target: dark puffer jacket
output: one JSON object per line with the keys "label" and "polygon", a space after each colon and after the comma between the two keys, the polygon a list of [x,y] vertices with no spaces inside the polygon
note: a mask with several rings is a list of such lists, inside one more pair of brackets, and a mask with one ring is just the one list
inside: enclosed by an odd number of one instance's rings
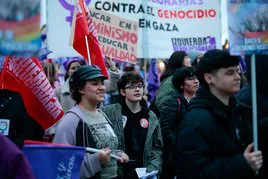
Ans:
{"label": "dark puffer jacket", "polygon": [[[258,133],[259,149],[262,151],[263,155],[263,165],[261,169],[262,173],[263,172],[267,179],[268,177],[268,139],[267,135],[268,127],[268,95],[263,94],[258,92],[257,97],[257,106],[258,118],[257,116],[258,122]],[[237,100],[242,104],[247,105],[251,107],[252,105],[252,101],[251,86],[246,84],[236,96]],[[250,118],[248,118],[250,124],[252,124],[252,115],[251,111],[246,115]]]}
{"label": "dark puffer jacket", "polygon": [[166,166],[162,166],[165,167],[174,168],[175,170],[175,165],[176,141],[176,132],[180,123],[182,119],[183,114],[186,112],[188,102],[187,101],[181,94],[177,93],[171,93],[166,100],[161,104],[160,123],[161,128],[164,144],[163,157],[163,161],[164,161],[163,165],[168,165]]}
{"label": "dark puffer jacket", "polygon": [[178,157],[177,164],[179,171],[179,179],[200,179],[233,178],[237,179],[252,178],[256,178],[253,171],[248,164],[243,155],[245,149],[252,141],[252,134],[250,126],[241,114],[245,114],[248,109],[242,106],[238,105],[233,97],[231,97],[229,107],[225,105],[214,96],[206,89],[200,88],[197,93],[197,97],[192,100],[188,106],[189,110],[186,114],[181,123],[178,131],[177,146],[177,151]]}
{"label": "dark puffer jacket", "polygon": [[159,119],[160,115],[160,112],[161,114],[164,110],[162,104],[166,101],[168,101],[171,97],[172,94],[173,96],[174,92],[176,96],[177,91],[172,84],[172,79],[173,75],[168,77],[162,82],[160,87],[155,98],[150,107],[153,112],[154,112]]}

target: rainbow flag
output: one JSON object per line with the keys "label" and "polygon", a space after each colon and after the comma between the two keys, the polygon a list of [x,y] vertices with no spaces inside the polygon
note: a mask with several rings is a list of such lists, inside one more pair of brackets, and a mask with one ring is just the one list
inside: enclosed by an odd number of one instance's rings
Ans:
{"label": "rainbow flag", "polygon": [[12,7],[11,9],[17,9],[13,12],[8,10],[4,15],[0,16],[0,56],[5,56],[9,55],[16,56],[34,56],[38,53],[41,46],[40,31],[40,1],[32,1],[22,2],[18,5],[15,1],[13,2],[5,1],[1,3],[2,8],[6,9]]}

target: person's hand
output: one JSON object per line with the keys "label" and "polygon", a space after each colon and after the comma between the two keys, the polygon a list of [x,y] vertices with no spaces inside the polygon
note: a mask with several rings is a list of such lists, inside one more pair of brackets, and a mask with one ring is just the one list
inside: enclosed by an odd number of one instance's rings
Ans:
{"label": "person's hand", "polygon": [[105,166],[109,163],[110,159],[110,157],[111,149],[109,148],[104,148],[106,149],[102,149],[99,153],[98,151],[97,156],[100,162],[100,164]]}
{"label": "person's hand", "polygon": [[244,156],[247,162],[255,173],[257,174],[259,169],[262,167],[263,160],[262,156],[262,152],[260,151],[252,152],[253,147],[253,143],[248,145],[244,152]]}
{"label": "person's hand", "polygon": [[123,152],[119,154],[121,155],[120,156],[118,156],[122,158],[118,160],[118,162],[123,163],[128,163],[129,162],[129,158],[128,155]]}
{"label": "person's hand", "polygon": [[115,62],[111,59],[113,58],[107,57],[106,56],[106,60],[109,66],[110,70],[115,71],[117,70]]}

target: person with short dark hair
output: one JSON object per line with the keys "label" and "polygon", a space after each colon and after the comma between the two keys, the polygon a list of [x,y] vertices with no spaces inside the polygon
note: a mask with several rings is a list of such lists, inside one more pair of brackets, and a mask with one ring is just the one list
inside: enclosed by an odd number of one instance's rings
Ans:
{"label": "person with short dark hair", "polygon": [[171,94],[169,100],[164,101],[161,105],[163,110],[160,114],[160,123],[162,131],[163,139],[164,143],[163,158],[163,169],[161,174],[161,178],[166,179],[173,179],[176,175],[176,158],[175,160],[176,152],[176,132],[184,114],[186,112],[188,103],[195,95],[196,92],[199,87],[199,82],[197,78],[197,74],[195,68],[191,67],[183,67],[178,69],[173,76],[172,81],[173,86],[174,86],[177,93]]}
{"label": "person with short dark hair", "polygon": [[155,113],[159,118],[160,114],[163,110],[162,106],[161,104],[165,102],[167,100],[169,100],[170,96],[176,93],[177,92],[172,84],[172,78],[175,72],[182,67],[191,67],[191,63],[190,60],[191,60],[188,55],[185,51],[177,51],[173,52],[169,59],[167,63],[166,69],[160,78],[161,84],[160,88],[158,89],[157,94],[155,98],[150,107]]}
{"label": "person with short dark hair", "polygon": [[261,150],[253,152],[252,136],[252,132],[247,120],[245,119],[244,112],[250,109],[238,104],[232,94],[237,93],[240,88],[240,82],[241,78],[239,74],[239,58],[232,56],[227,52],[220,50],[209,50],[200,61],[198,68],[198,77],[202,86],[197,92],[196,97],[192,99],[188,107],[188,111],[185,115],[179,127],[177,135],[177,152],[178,156],[177,160],[178,176],[181,179],[198,179],[233,178],[237,179],[254,178],[257,173],[260,169],[263,163]]}
{"label": "person with short dark hair", "polygon": [[[122,75],[118,82],[118,90],[120,94],[120,102],[116,104],[113,104],[103,108],[103,110],[110,119],[116,129],[119,140],[119,149],[124,150],[127,155],[134,161],[129,161],[129,165],[132,170],[135,174],[135,168],[146,167],[149,172],[156,170],[160,172],[162,164],[162,158],[161,160],[163,146],[161,130],[159,122],[156,116],[147,106],[146,102],[143,98],[145,85],[143,79],[140,74],[128,72]],[[132,176],[126,176],[126,172],[123,178],[129,178]]]}
{"label": "person with short dark hair", "polygon": [[197,71],[192,67],[183,67],[179,69],[178,69],[173,76],[172,81],[173,86],[179,91],[188,102],[195,96],[195,93],[199,87],[199,81],[197,75]]}
{"label": "person with short dark hair", "polygon": [[82,164],[81,173],[81,178],[86,178],[90,177],[97,178],[117,178],[117,161],[113,158],[110,159],[110,152],[121,157],[120,162],[128,162],[128,156],[122,151],[117,150],[118,148],[118,139],[113,129],[113,125],[105,114],[96,107],[103,101],[105,92],[104,81],[106,78],[97,66],[93,66],[85,65],[74,71],[69,80],[72,97],[77,104],[64,114],[65,115],[57,127],[54,142],[62,144],[67,144],[77,146],[94,147],[103,151],[92,155],[86,155]]}

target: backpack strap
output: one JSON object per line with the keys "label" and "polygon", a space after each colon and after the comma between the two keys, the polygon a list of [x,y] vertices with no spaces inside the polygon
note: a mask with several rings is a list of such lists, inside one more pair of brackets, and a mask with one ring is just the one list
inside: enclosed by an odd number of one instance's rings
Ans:
{"label": "backpack strap", "polygon": [[79,120],[79,122],[76,131],[76,146],[78,146],[91,147],[96,148],[96,143],[95,143],[91,132],[89,128],[82,118],[76,113],[72,111],[67,111],[65,114],[71,113],[76,116]]}

